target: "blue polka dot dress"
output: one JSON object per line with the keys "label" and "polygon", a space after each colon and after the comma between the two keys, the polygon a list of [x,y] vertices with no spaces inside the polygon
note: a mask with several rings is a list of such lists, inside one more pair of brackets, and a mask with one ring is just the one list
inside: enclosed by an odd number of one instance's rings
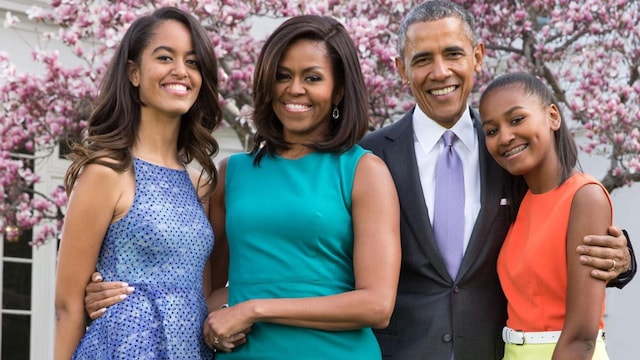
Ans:
{"label": "blue polka dot dress", "polygon": [[121,303],[111,306],[103,316],[91,323],[74,354],[73,359],[211,359],[213,354],[203,341],[202,327],[207,315],[207,310],[202,287],[204,265],[213,247],[213,232],[187,171],[166,168],[133,158],[136,183],[135,195],[132,207],[124,217],[109,227],[100,252],[97,267],[106,281],[125,281],[135,288],[135,292]]}

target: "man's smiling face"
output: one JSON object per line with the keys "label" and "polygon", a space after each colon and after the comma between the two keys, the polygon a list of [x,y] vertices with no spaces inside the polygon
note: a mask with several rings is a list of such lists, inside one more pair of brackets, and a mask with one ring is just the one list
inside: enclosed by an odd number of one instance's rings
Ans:
{"label": "man's smiling face", "polygon": [[404,54],[396,60],[399,73],[405,83],[408,82],[418,105],[424,113],[444,127],[451,128],[457,121],[466,109],[469,95],[473,87],[475,72],[480,73],[484,52],[484,46],[480,43],[474,46],[472,40],[465,29],[466,23],[455,17],[448,17],[434,21],[419,22],[412,24],[407,28]]}

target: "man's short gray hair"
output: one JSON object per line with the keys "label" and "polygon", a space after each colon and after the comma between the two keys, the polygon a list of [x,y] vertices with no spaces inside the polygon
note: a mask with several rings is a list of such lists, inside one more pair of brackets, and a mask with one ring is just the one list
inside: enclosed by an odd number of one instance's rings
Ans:
{"label": "man's short gray hair", "polygon": [[415,23],[434,21],[450,17],[454,17],[460,19],[464,25],[464,30],[475,47],[479,40],[475,28],[475,20],[472,14],[461,6],[449,1],[437,0],[423,2],[412,8],[403,20],[398,31],[398,46],[397,44],[398,56],[403,58],[406,40],[406,33],[409,26]]}

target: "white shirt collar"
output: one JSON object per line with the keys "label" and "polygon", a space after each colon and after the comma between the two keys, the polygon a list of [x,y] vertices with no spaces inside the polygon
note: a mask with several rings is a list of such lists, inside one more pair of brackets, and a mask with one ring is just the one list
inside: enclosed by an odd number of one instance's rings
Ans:
{"label": "white shirt collar", "polygon": [[[424,150],[428,153],[437,145],[443,133],[448,129],[440,125],[435,121],[431,119],[416,105],[413,114],[413,123],[414,135]],[[459,139],[461,144],[465,146],[468,151],[472,150],[475,144],[476,139],[474,126],[468,105],[461,117],[451,129]]]}

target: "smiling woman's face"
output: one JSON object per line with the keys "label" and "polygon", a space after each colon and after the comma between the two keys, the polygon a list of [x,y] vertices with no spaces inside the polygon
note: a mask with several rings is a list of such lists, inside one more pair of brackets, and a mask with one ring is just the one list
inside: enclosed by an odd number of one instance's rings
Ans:
{"label": "smiling woman's face", "polygon": [[335,84],[332,65],[325,44],[321,41],[302,39],[291,43],[282,57],[278,67],[272,104],[275,113],[283,125],[285,140],[294,143],[307,143],[322,140],[328,131],[330,113],[334,104],[340,101],[334,97],[334,88]]}

